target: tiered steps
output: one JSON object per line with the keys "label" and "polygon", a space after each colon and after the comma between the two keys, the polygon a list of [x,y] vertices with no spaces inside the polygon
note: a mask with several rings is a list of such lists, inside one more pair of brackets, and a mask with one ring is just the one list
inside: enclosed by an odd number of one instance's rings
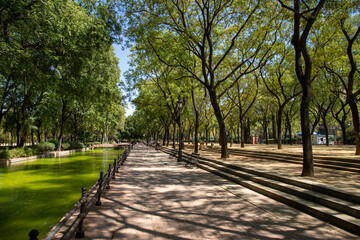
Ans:
{"label": "tiered steps", "polygon": [[[286,204],[350,232],[354,234],[360,235],[360,195],[355,193],[351,193],[332,187],[327,186],[319,183],[307,181],[303,181],[295,178],[285,177],[235,165],[229,164],[223,161],[209,158],[200,157],[198,167],[260,193],[281,202]],[[175,156],[179,151],[163,147],[162,151]],[[183,152],[183,158],[185,162],[190,154]],[[271,157],[276,158],[275,153]]]}
{"label": "tiered steps", "polygon": [[[279,153],[255,151],[240,149],[228,149],[230,155],[241,156],[270,160],[286,162],[298,164],[302,164],[302,156],[297,154],[283,153]],[[321,156],[314,156],[314,166],[341,170],[348,171],[356,172],[360,172],[360,159],[349,159],[333,157]],[[220,152],[220,149],[207,149],[207,151]]]}

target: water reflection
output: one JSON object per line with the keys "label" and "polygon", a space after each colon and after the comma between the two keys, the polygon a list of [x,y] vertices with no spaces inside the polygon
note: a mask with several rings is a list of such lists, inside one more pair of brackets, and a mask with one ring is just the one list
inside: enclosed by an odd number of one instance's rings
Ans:
{"label": "water reflection", "polygon": [[29,231],[34,228],[39,229],[41,239],[77,201],[80,197],[81,193],[81,189],[84,185],[88,189],[98,180],[100,171],[106,171],[109,163],[113,163],[114,160],[123,150],[98,149],[92,151],[72,153],[70,155],[51,158],[44,158],[8,165],[9,166],[0,165],[0,239],[25,239]]}

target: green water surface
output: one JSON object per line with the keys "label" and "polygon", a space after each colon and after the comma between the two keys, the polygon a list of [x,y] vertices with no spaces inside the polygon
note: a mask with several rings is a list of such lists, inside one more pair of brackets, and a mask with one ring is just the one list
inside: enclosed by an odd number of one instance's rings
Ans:
{"label": "green water surface", "polygon": [[81,196],[81,188],[84,186],[89,190],[99,177],[99,171],[107,171],[109,163],[112,163],[117,156],[122,153],[122,150],[105,149],[71,153],[70,155],[53,158],[44,158],[35,160],[12,164],[8,166],[0,165],[0,239],[9,240],[28,239],[27,236],[31,229],[38,229],[40,233],[39,239],[42,239],[53,226],[71,209]]}

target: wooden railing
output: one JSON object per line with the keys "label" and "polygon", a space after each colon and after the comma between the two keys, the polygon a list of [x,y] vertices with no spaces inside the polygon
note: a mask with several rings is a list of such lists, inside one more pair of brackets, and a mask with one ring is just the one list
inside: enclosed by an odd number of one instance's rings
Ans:
{"label": "wooden railing", "polygon": [[[44,238],[44,240],[50,240],[54,238],[59,239],[70,239],[75,233],[75,237],[79,238],[83,238],[84,236],[83,222],[85,218],[90,210],[94,205],[99,206],[101,205],[101,196],[105,189],[110,189],[110,180],[115,179],[116,175],[119,171],[119,168],[123,165],[127,158],[133,146],[134,145],[130,145],[130,147],[125,150],[122,155],[119,155],[117,159],[114,159],[113,165],[109,164],[109,167],[105,174],[101,170],[99,180],[93,185],[91,189],[87,192],[85,187],[82,188],[82,196],[79,200],[74,206],[60,221],[60,222],[53,227]],[[28,235],[30,240],[38,240],[39,231],[35,229],[30,231]]]}

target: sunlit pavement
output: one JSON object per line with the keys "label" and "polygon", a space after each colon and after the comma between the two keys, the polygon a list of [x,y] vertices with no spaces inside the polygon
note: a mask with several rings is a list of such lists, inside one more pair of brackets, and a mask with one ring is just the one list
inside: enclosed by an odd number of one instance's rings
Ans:
{"label": "sunlit pavement", "polygon": [[184,163],[177,163],[175,159],[166,154],[144,146],[136,146],[129,156],[127,161],[115,180],[111,182],[111,189],[107,191],[102,199],[102,206],[94,208],[88,215],[84,222],[85,239],[359,239],[358,237],[271,199],[200,169],[184,167]]}

